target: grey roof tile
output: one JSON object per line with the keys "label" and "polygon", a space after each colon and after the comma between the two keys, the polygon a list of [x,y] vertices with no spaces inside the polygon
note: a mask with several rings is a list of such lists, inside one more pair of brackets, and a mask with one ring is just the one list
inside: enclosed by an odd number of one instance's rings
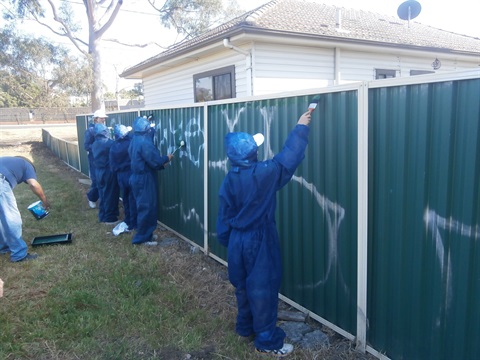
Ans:
{"label": "grey roof tile", "polygon": [[[206,32],[198,37],[184,41],[149,59],[131,68],[142,68],[151,63],[157,63],[163,59],[170,58],[187,50],[200,46],[218,38],[243,33],[286,34],[298,36],[307,36],[322,39],[342,41],[353,41],[371,44],[405,46],[432,51],[436,49],[445,51],[475,54],[480,54],[480,39],[439,29],[413,21],[408,22],[395,16],[386,15],[355,9],[351,9],[316,3],[308,0],[273,0],[263,5]],[[340,12],[340,31],[337,25],[337,12]]]}

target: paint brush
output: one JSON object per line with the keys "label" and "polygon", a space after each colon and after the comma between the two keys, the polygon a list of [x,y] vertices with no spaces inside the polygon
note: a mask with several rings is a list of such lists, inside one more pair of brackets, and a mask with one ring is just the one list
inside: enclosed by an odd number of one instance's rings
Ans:
{"label": "paint brush", "polygon": [[308,112],[309,110],[310,114],[315,110],[320,100],[320,95],[315,95],[312,99],[308,107]]}

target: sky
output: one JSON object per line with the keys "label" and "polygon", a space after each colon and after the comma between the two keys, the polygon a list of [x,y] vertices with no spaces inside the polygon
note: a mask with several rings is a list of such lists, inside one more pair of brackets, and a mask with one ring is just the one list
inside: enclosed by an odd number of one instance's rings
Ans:
{"label": "sky", "polygon": [[[161,26],[157,16],[146,0],[126,0],[112,27],[105,34],[103,39],[121,39],[123,43],[138,44],[150,44],[144,48],[124,47],[111,42],[104,42],[103,60],[103,69],[105,73],[105,81],[109,91],[114,92],[118,90],[132,88],[134,83],[139,81],[122,79],[117,76],[126,69],[162,52],[164,48],[175,41],[175,34]],[[418,0],[422,8],[420,14],[413,21],[452,32],[480,38],[480,27],[478,18],[480,13],[480,0],[457,0],[447,3],[440,0]],[[355,9],[360,9],[386,15],[397,17],[397,9],[405,0],[308,0],[321,3]],[[237,0],[241,7],[247,11],[269,2],[268,0]],[[78,10],[81,17],[85,11],[82,0],[69,0],[74,10]],[[40,30],[54,42],[70,46],[69,39],[52,38],[48,32]],[[24,32],[39,33],[31,22],[22,24]]]}

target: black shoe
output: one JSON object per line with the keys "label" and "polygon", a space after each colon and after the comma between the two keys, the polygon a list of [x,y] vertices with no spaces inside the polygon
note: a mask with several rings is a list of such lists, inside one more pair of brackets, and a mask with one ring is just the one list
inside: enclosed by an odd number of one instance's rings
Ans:
{"label": "black shoe", "polygon": [[38,258],[38,254],[30,254],[28,253],[25,257],[20,260],[14,262],[19,262],[33,260],[37,258]]}

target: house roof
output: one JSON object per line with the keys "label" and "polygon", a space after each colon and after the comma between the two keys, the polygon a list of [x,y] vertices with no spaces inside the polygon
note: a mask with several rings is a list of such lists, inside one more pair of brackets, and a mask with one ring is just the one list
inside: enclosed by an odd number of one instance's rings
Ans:
{"label": "house roof", "polygon": [[178,43],[165,51],[138,64],[126,70],[121,76],[128,76],[191,51],[239,34],[276,35],[306,37],[321,40],[355,43],[373,45],[403,47],[420,50],[437,51],[480,56],[480,39],[443,30],[419,23],[412,20],[408,21],[392,16],[355,9],[350,9],[323,4],[306,0],[273,0],[263,5],[210,30],[195,38]]}

